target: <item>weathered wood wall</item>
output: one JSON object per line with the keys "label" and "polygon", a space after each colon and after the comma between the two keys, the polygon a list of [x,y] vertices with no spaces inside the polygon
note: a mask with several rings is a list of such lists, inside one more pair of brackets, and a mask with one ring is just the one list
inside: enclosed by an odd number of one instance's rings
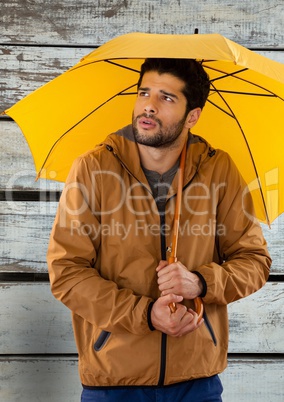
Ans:
{"label": "weathered wood wall", "polygon": [[[50,295],[45,257],[49,235],[62,185],[58,183],[39,180],[35,183],[32,157],[26,142],[18,126],[10,120],[0,119],[0,240],[0,401],[25,402],[41,401],[78,402],[81,389],[77,372],[77,357],[73,337],[69,311]],[[0,111],[6,109],[24,96],[69,68],[84,55],[111,38],[124,33],[136,31],[156,33],[193,33],[196,27],[202,33],[217,32],[274,60],[284,62],[284,33],[283,28],[284,2],[274,0],[244,1],[212,0],[143,0],[64,0],[43,2],[39,0],[1,0],[0,9]],[[284,397],[284,220],[281,216],[270,229],[263,227],[274,260],[270,279],[265,287],[254,295],[229,306],[231,332],[228,369],[222,375],[225,402],[244,401],[282,402]]]}

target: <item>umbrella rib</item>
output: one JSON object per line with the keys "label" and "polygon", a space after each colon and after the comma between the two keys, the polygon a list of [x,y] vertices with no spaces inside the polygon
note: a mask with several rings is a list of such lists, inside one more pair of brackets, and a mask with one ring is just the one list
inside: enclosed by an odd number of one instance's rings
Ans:
{"label": "umbrella rib", "polygon": [[[244,68],[240,70],[235,71],[231,73],[226,72],[222,70],[209,66],[206,66],[202,65],[208,69],[218,72],[223,74],[223,76],[215,78],[209,81],[214,82],[231,76],[235,77],[238,74],[248,70],[248,68]],[[240,77],[236,77],[236,78],[240,78],[241,79]]]}
{"label": "umbrella rib", "polygon": [[[123,64],[116,63],[108,59],[104,59],[106,60],[97,60],[91,61],[82,65],[78,65],[73,67],[69,70],[71,72],[80,68],[82,68],[88,65],[94,64],[100,62],[105,62],[119,67],[122,68],[135,72],[139,74],[140,71],[136,69],[127,66],[121,65]],[[128,58],[120,58],[117,60],[128,60]]]}
{"label": "umbrella rib", "polygon": [[[120,64],[112,61],[110,60],[103,60],[106,62],[113,65],[123,68],[127,70],[129,70],[135,72],[139,74],[140,72],[139,70],[126,66]],[[127,61],[127,58],[126,59]]]}
{"label": "umbrella rib", "polygon": [[[225,93],[241,95],[257,96],[264,97],[277,97],[277,95],[273,93],[261,94],[250,92],[237,91],[225,90],[218,90],[219,93]],[[212,91],[213,93],[213,90]]]}
{"label": "umbrella rib", "polygon": [[[267,94],[270,94],[273,98],[273,96],[283,101],[284,101],[284,99],[275,93],[262,86],[244,78],[236,75],[248,70],[250,70],[248,68],[244,68],[240,70],[230,73],[226,73],[225,71],[215,68],[211,66],[204,65],[205,68],[224,74],[222,77],[218,77],[209,81],[212,83],[215,81],[223,79],[231,76],[232,77],[252,85],[253,86],[267,92]],[[269,95],[259,94],[257,95],[260,96],[269,96]]]}
{"label": "umbrella rib", "polygon": [[37,174],[36,179],[37,181],[50,155],[57,144],[58,142],[72,130],[87,118],[103,106],[119,95],[122,95],[135,94],[135,92],[127,93],[123,93],[126,91],[136,86],[138,84],[136,83],[128,87],[117,93],[102,103],[89,113],[80,120],[66,131],[56,140],[50,149],[38,173]]}
{"label": "umbrella rib", "polygon": [[[256,176],[258,183],[261,196],[263,204],[266,217],[267,223],[270,227],[270,220],[268,214],[268,212],[266,206],[263,192],[257,169],[251,150],[248,142],[242,127],[238,119],[230,106],[219,91],[215,88],[213,84],[211,83],[213,87],[226,105],[231,112],[231,114],[227,113],[230,116],[235,119],[236,122],[242,134],[243,138],[245,142],[251,159]],[[212,102],[209,102],[221,110],[223,109],[219,107]]]}
{"label": "umbrella rib", "polygon": [[224,113],[233,118],[234,118],[236,117],[232,114],[231,114],[220,106],[210,100],[208,96],[207,102],[208,102],[214,106],[218,109],[222,111]]}

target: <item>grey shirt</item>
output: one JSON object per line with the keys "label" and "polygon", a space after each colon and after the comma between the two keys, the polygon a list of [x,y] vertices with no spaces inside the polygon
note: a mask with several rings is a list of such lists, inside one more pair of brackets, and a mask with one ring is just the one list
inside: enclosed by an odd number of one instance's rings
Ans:
{"label": "grey shirt", "polygon": [[162,175],[155,171],[149,170],[142,166],[142,168],[151,188],[152,192],[158,208],[159,212],[164,212],[165,208],[166,198],[170,187],[174,177],[178,169],[179,165],[179,159],[175,164],[175,165],[163,174]]}

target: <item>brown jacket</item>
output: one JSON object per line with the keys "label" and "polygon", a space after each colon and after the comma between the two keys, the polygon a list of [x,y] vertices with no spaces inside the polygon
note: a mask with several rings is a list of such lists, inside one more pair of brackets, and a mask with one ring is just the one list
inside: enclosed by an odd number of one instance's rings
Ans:
{"label": "brown jacket", "polygon": [[196,378],[211,376],[224,370],[227,364],[228,332],[227,304],[253,293],[264,285],[268,277],[271,262],[259,224],[252,218],[254,213],[250,196],[244,193],[245,185],[230,157],[225,152],[212,149],[202,138],[190,135],[185,174],[178,248],[178,258],[189,270],[196,271],[203,277],[207,285],[207,291],[203,299],[208,322],[197,330],[181,338],[173,338],[149,327],[147,314],[149,306],[159,295],[155,270],[160,260],[167,258],[166,248],[170,247],[177,181],[176,176],[169,191],[165,215],[160,217],[151,191],[140,165],[138,150],[133,138],[132,127],[128,126],[107,138],[104,143],[76,160],[71,170],[62,195],[50,240],[48,252],[48,262],[52,293],[72,311],[74,332],[79,355],[79,367],[82,384],[89,386],[151,385],[169,384]]}

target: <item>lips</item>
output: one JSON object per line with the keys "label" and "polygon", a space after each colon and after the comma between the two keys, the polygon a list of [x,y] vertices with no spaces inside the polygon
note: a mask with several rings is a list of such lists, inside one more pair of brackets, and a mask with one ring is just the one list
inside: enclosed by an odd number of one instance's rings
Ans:
{"label": "lips", "polygon": [[141,128],[146,129],[151,129],[156,127],[157,123],[151,118],[146,117],[142,116],[142,117],[138,119],[138,123]]}

